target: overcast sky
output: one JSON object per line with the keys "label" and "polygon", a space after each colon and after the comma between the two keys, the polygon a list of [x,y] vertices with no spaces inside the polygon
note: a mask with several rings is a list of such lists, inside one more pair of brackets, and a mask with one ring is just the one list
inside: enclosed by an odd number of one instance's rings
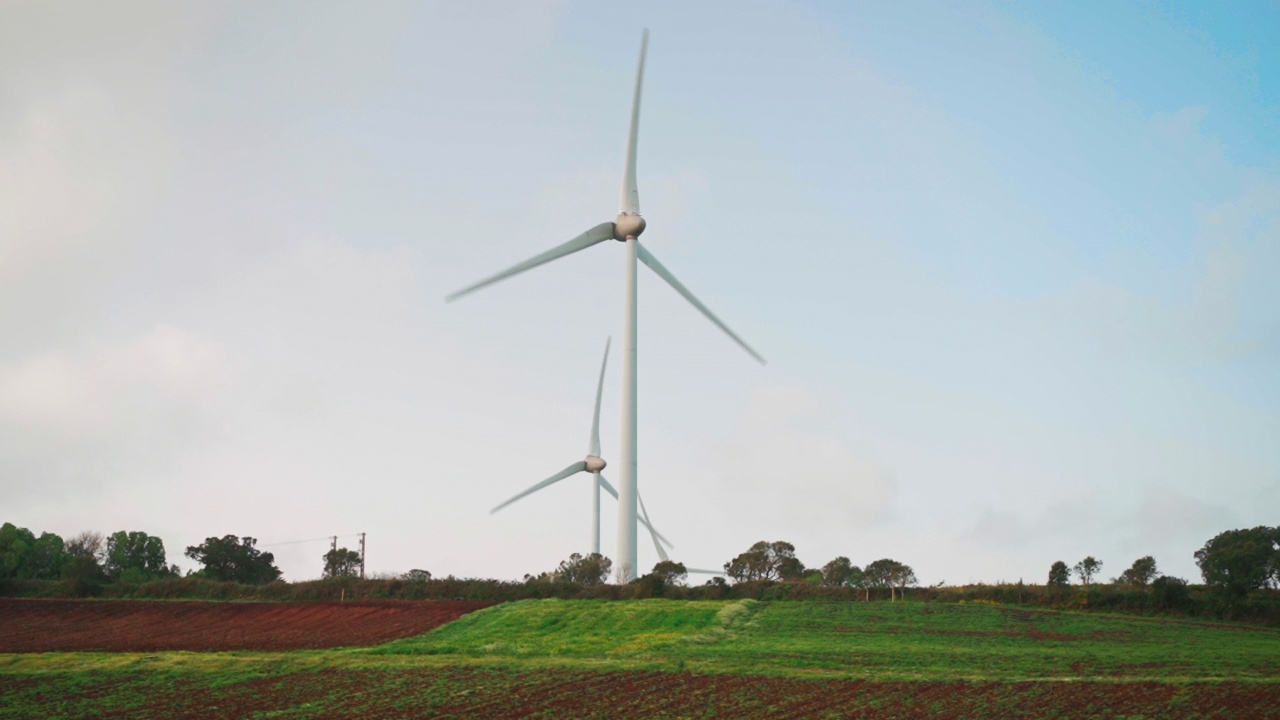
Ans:
{"label": "overcast sky", "polygon": [[[1108,579],[1149,553],[1166,573],[1199,579],[1191,553],[1220,530],[1280,523],[1280,11],[1274,3],[1157,3],[535,2],[3,3],[0,22],[0,521],[59,534],[140,529],[164,539],[171,563],[206,536],[251,535],[275,555],[288,580],[319,577],[327,535],[368,532],[368,570],[520,579],[589,549],[590,486],[580,475],[490,515],[491,506],[585,455],[602,345],[622,330],[623,247],[609,242],[447,305],[444,295],[614,217],[640,29],[652,28],[637,165],[647,247],[770,362],[761,368],[650,272],[640,269],[639,484],[652,518],[690,567],[718,567],[759,539],[792,541],[805,564],[890,557],[913,565],[922,584],[1044,580],[1051,562],[1097,556]],[[604,458],[616,459],[621,378],[615,361],[605,381]],[[616,507],[605,497],[603,547],[613,552]],[[642,537],[641,566],[658,559]]]}

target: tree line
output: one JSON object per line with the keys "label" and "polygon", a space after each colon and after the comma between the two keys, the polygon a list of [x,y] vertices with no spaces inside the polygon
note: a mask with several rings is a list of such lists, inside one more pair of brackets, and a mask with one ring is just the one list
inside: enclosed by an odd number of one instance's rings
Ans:
{"label": "tree line", "polygon": [[[38,538],[28,529],[6,522],[0,529],[0,579],[41,580],[62,580],[78,594],[92,594],[95,587],[110,583],[139,584],[182,577],[178,566],[168,564],[163,539],[140,531],[120,531],[104,536],[99,532],[87,531],[65,540],[55,533],[42,532]],[[186,574],[202,579],[249,584],[260,584],[280,579],[281,573],[271,553],[257,550],[255,538],[229,535],[220,538],[210,537],[200,544],[186,547],[185,555],[201,564],[200,570]]]}
{"label": "tree line", "polygon": [[43,532],[37,537],[28,529],[5,523],[0,529],[0,578],[60,580],[77,587],[108,582],[137,583],[179,575],[177,567],[168,565],[162,539],[141,532],[122,530],[106,536],[96,532],[84,532],[65,540],[55,533]]}
{"label": "tree line", "polygon": [[[796,557],[794,545],[785,541],[759,541],[723,565],[724,577],[717,576],[706,581],[708,586],[728,586],[725,576],[737,584],[803,583],[816,586],[856,588],[865,591],[868,600],[872,589],[887,589],[891,600],[899,598],[906,587],[914,586],[917,581],[913,570],[905,564],[889,559],[877,560],[867,565],[865,570],[855,565],[846,557],[838,557],[820,568],[808,568]],[[553,570],[536,575],[525,575],[525,583],[560,584],[593,587],[605,585],[611,574],[612,560],[597,553],[586,555],[575,553]],[[650,587],[649,597],[668,588],[686,585],[689,572],[684,564],[665,559],[656,564],[651,572],[632,582]]]}
{"label": "tree line", "polygon": [[[44,594],[89,595],[104,593],[116,596],[182,596],[185,592],[220,597],[327,598],[334,582],[350,585],[359,568],[359,554],[342,547],[324,553],[324,581],[294,584],[298,590],[249,591],[245,588],[286,585],[271,553],[260,550],[254,537],[211,537],[184,550],[201,567],[181,577],[176,565],[168,565],[163,540],[141,531],[121,531],[106,536],[88,531],[65,540],[54,533],[36,534],[7,522],[0,529],[0,593],[26,592],[5,581],[60,582],[59,588],[37,590]],[[630,585],[610,584],[612,561],[598,554],[574,554],[550,571],[524,577],[523,583],[477,579],[435,578],[424,568],[393,576],[383,575],[364,587],[375,596],[444,597],[502,600],[532,597],[590,597],[757,598],[900,599],[907,589],[919,586],[912,567],[887,557],[860,567],[842,555],[819,567],[806,567],[788,541],[759,541],[723,565],[723,575],[694,586],[684,564],[665,560]],[[1069,567],[1065,561],[1053,562],[1044,586],[979,586],[975,588],[921,588],[912,592],[922,599],[996,599],[1002,602],[1049,604],[1058,607],[1092,607],[1236,615],[1262,591],[1280,589],[1280,527],[1260,527],[1219,532],[1194,554],[1205,586],[1194,592],[1208,594],[1212,606],[1194,599],[1187,580],[1161,574],[1152,555],[1139,558],[1106,585],[1109,594],[1097,594],[1103,563],[1090,555]],[[1273,593],[1262,604],[1264,616],[1280,618],[1280,604]],[[207,583],[230,583],[241,589],[221,590]],[[1079,580],[1078,590],[1071,590],[1073,575]]]}
{"label": "tree line", "polygon": [[[1254,528],[1230,530],[1218,534],[1193,554],[1205,585],[1222,601],[1228,604],[1238,604],[1255,591],[1280,588],[1280,527],[1259,526]],[[1150,555],[1136,559],[1132,565],[1111,580],[1111,584],[1151,590],[1159,595],[1171,598],[1185,597],[1189,583],[1181,578],[1164,575],[1159,571],[1156,560]],[[1087,556],[1070,568],[1064,561],[1054,561],[1048,573],[1047,588],[1063,589],[1069,586],[1072,573],[1078,577],[1082,586],[1089,587],[1104,565],[1092,556]]]}
{"label": "tree line", "polygon": [[868,600],[873,589],[884,589],[889,591],[890,600],[895,600],[909,587],[915,586],[918,582],[913,569],[906,564],[887,558],[874,561],[861,568],[844,556],[837,557],[819,568],[808,568],[795,555],[795,548],[791,543],[783,541],[760,541],[724,565],[725,575],[736,582],[768,581],[777,582],[802,582],[829,587],[848,587],[863,590]]}

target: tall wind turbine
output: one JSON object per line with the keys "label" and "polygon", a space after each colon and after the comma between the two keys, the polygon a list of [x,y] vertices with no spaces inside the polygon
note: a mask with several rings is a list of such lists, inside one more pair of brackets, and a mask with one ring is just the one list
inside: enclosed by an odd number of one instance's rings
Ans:
{"label": "tall wind turbine", "polygon": [[766,361],[732,331],[700,301],[650,252],[639,244],[638,238],[646,228],[646,220],[640,215],[636,173],[636,157],[641,94],[648,35],[644,30],[634,90],[621,193],[621,209],[613,221],[599,224],[566,242],[450,295],[446,299],[451,301],[484,287],[536,267],[611,239],[625,243],[624,284],[624,328],[622,409],[617,550],[614,560],[624,582],[637,578],[637,261],[646,265],[761,364]]}
{"label": "tall wind turbine", "polygon": [[[600,488],[604,487],[616,500],[619,496],[617,490],[600,474],[607,464],[601,457],[599,424],[603,385],[610,344],[607,339],[598,382],[587,458],[570,465],[558,473],[530,487],[493,508],[492,514],[522,498],[583,471],[592,475],[592,553],[600,553]],[[669,559],[660,544],[675,547],[653,527],[640,501],[643,517],[638,520],[649,532],[661,560]]]}

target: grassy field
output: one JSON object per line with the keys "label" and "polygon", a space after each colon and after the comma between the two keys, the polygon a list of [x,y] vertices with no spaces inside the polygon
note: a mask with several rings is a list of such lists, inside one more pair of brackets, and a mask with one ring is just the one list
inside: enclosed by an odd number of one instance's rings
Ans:
{"label": "grassy field", "polygon": [[1084,678],[1182,680],[1280,680],[1280,630],[1092,614],[1026,610],[996,606],[907,603],[798,602],[765,604],[752,601],[683,603],[658,600],[626,602],[550,600],[513,603],[474,613],[433,633],[367,650],[371,655],[412,654],[450,657],[463,661],[480,659],[657,668],[677,668],[720,673],[838,676],[898,680],[1019,680]]}
{"label": "grassy field", "polygon": [[119,654],[68,653],[0,655],[0,718],[187,717],[335,718],[340,717],[1106,717],[1147,718],[1280,717],[1280,630],[995,606],[924,603],[589,601],[546,600],[511,603],[479,611],[422,636],[370,648],[325,651]]}

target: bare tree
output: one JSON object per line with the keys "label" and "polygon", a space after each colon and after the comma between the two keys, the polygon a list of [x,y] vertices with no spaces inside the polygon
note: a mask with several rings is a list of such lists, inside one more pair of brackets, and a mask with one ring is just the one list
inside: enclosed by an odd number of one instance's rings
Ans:
{"label": "bare tree", "polygon": [[1087,587],[1091,582],[1093,577],[1102,568],[1102,562],[1097,560],[1091,556],[1088,556],[1074,566],[1074,571],[1081,579],[1083,585]]}
{"label": "bare tree", "polygon": [[615,583],[619,585],[624,585],[627,583],[630,576],[631,566],[629,562],[623,561],[617,566],[615,573]]}
{"label": "bare tree", "polygon": [[101,533],[94,531],[84,531],[70,538],[65,544],[65,550],[68,555],[77,558],[91,558],[95,563],[101,562],[105,555],[105,539]]}

